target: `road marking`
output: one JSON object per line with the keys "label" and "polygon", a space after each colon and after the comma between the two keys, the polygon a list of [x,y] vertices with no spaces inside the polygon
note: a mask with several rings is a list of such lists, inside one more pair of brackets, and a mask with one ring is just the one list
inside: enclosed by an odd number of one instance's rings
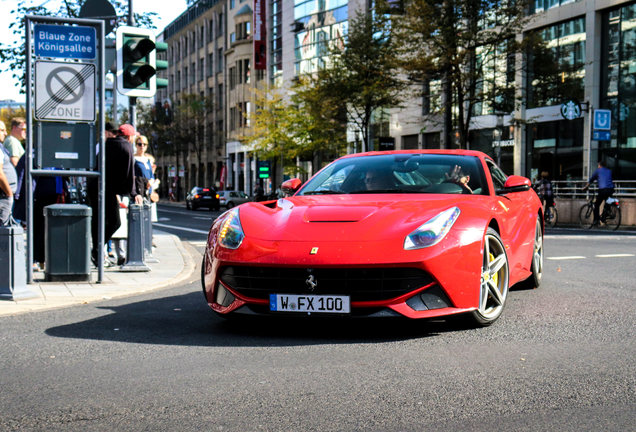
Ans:
{"label": "road marking", "polygon": [[632,257],[636,256],[636,255],[632,254],[604,254],[600,255],[595,255],[595,257],[600,258],[609,258],[628,257]]}
{"label": "road marking", "polygon": [[569,260],[584,259],[587,257],[581,256],[565,256],[561,257],[549,257],[546,259],[551,260]]}
{"label": "road marking", "polygon": [[210,217],[194,217],[194,219],[209,221],[214,220]]}
{"label": "road marking", "polygon": [[207,241],[190,241],[189,243],[193,245],[194,246],[203,247],[207,246]]}
{"label": "road marking", "polygon": [[164,208],[158,208],[158,211],[161,212],[179,214],[183,215],[184,214],[189,214],[191,211],[184,208],[183,209],[182,211],[168,210]]}
{"label": "road marking", "polygon": [[208,235],[208,231],[199,230],[188,228],[169,225],[155,222],[154,221],[153,226],[154,226],[184,231],[202,234]]}
{"label": "road marking", "polygon": [[162,222],[170,221],[171,219],[166,217],[162,217],[158,219],[161,223]]}

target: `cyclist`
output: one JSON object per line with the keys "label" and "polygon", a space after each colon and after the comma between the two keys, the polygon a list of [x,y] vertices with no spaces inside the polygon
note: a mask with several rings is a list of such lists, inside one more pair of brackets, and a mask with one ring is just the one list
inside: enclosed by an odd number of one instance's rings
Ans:
{"label": "cyclist", "polygon": [[605,223],[606,222],[600,219],[600,204],[613,195],[614,191],[614,184],[612,178],[612,172],[607,166],[605,161],[602,160],[598,162],[598,167],[583,188],[583,191],[587,190],[592,182],[598,181],[598,192],[594,207],[594,218],[592,226],[599,225],[599,222]]}

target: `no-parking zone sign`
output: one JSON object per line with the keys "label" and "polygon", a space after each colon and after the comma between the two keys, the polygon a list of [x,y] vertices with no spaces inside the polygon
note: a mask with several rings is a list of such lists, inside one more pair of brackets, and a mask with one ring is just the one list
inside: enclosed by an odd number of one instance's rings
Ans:
{"label": "no-parking zone sign", "polygon": [[94,64],[88,63],[55,62],[45,61],[36,61],[35,66],[35,116],[37,120],[85,122],[95,122],[95,97],[96,93],[95,82],[96,68]]}

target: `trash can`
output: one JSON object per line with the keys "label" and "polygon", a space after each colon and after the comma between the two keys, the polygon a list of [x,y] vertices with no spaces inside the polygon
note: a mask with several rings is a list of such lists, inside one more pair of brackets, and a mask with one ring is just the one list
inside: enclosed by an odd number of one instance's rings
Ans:
{"label": "trash can", "polygon": [[86,205],[76,204],[55,204],[44,207],[45,227],[45,281],[90,281],[90,245],[92,209]]}
{"label": "trash can", "polygon": [[26,262],[23,229],[19,226],[0,226],[0,299],[9,300],[15,300],[25,298],[33,297],[36,295],[29,290],[26,284]]}

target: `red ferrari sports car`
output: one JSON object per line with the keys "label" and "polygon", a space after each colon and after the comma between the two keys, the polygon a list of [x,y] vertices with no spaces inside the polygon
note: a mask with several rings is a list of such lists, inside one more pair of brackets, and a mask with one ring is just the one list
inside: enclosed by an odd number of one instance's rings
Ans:
{"label": "red ferrari sports car", "polygon": [[490,325],[502,314],[510,286],[523,281],[538,287],[541,280],[543,263],[543,216],[541,203],[526,177],[505,175],[489,156],[477,151],[416,150],[409,151],[373,152],[345,156],[330,163],[303,185],[299,179],[288,180],[282,186],[291,196],[274,201],[245,203],[222,214],[212,225],[203,259],[202,282],[205,296],[210,307],[221,315],[231,314],[312,316],[319,315],[426,318],[465,313],[477,325]]}

